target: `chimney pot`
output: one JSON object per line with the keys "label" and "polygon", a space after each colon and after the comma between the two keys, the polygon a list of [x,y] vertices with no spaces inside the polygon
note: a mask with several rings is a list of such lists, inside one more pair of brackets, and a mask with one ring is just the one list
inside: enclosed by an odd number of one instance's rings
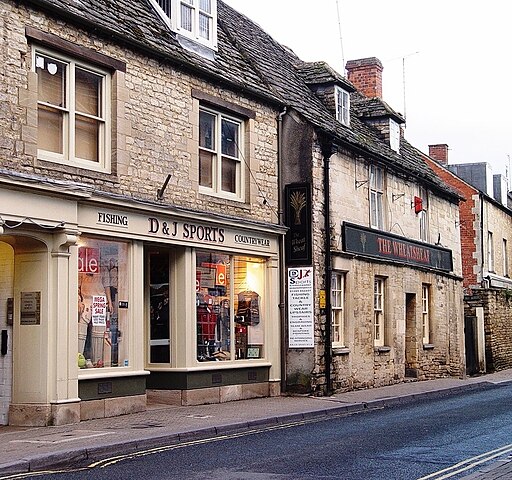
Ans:
{"label": "chimney pot", "polygon": [[382,76],[383,66],[379,59],[374,57],[360,59],[348,61],[345,66],[349,81],[352,82],[359,92],[369,98],[374,98],[376,97],[382,99]]}
{"label": "chimney pot", "polygon": [[433,145],[429,145],[429,156],[434,159],[440,163],[444,165],[448,165],[448,144],[435,144]]}

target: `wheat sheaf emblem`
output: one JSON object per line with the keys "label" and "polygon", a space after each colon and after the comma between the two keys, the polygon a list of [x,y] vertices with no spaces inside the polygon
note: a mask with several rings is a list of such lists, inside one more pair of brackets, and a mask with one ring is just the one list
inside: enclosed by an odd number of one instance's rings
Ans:
{"label": "wheat sheaf emblem", "polygon": [[300,216],[301,212],[306,205],[306,196],[303,192],[299,192],[295,191],[290,196],[290,204],[294,211],[294,225],[301,225],[301,220]]}

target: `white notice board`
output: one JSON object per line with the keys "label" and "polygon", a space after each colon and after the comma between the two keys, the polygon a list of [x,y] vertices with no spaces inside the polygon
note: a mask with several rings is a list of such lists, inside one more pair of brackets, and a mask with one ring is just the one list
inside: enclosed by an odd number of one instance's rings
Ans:
{"label": "white notice board", "polygon": [[289,348],[310,348],[314,347],[314,309],[313,286],[313,267],[297,267],[295,268],[288,268],[287,276],[288,282],[288,330]]}

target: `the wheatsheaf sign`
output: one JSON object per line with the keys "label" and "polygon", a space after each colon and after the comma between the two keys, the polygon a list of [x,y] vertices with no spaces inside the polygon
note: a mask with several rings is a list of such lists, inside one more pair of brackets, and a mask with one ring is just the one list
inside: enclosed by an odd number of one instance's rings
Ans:
{"label": "the wheatsheaf sign", "polygon": [[448,272],[453,270],[452,251],[447,249],[409,240],[399,236],[355,225],[344,223],[342,232],[343,238],[343,250],[347,252],[383,259],[387,259],[400,263],[427,267]]}

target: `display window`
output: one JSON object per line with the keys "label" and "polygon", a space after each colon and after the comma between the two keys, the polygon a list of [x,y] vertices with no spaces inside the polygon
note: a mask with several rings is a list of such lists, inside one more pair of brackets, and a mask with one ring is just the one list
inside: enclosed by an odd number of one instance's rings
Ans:
{"label": "display window", "polygon": [[122,242],[108,241],[86,238],[82,238],[79,246],[78,260],[78,365],[81,369],[129,366],[128,337],[129,333],[128,322],[128,244]]}
{"label": "display window", "polygon": [[264,358],[264,318],[262,306],[264,300],[263,295],[265,288],[265,263],[263,259],[205,252],[196,252],[196,315],[197,337],[197,360],[203,362]]}

